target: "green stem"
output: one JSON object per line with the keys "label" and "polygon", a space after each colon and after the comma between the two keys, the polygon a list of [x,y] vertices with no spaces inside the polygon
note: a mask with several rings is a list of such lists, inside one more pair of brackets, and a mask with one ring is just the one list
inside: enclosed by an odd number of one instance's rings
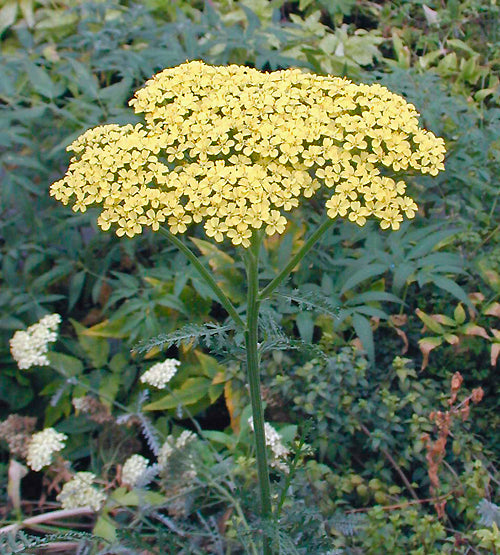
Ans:
{"label": "green stem", "polygon": [[[270,485],[266,451],[264,420],[264,415],[261,397],[259,367],[258,344],[258,320],[259,310],[258,287],[258,268],[261,237],[255,234],[250,248],[247,253],[246,260],[248,288],[247,297],[247,323],[245,333],[247,368],[252,410],[258,475],[261,501],[261,516],[265,523],[270,521],[272,512],[271,505]],[[271,555],[271,539],[265,531],[263,537],[263,555]]]}
{"label": "green stem", "polygon": [[179,239],[167,229],[160,227],[158,231],[180,250],[190,261],[195,267],[206,283],[213,291],[221,304],[232,318],[235,323],[239,328],[244,329],[245,325],[232,303],[217,284],[208,269],[203,265],[195,254]]}
{"label": "green stem", "polygon": [[310,250],[312,247],[333,224],[334,220],[328,217],[312,234],[309,238],[299,250],[291,259],[290,261],[268,285],[263,289],[259,295],[259,301],[269,297],[274,290],[278,287]]}

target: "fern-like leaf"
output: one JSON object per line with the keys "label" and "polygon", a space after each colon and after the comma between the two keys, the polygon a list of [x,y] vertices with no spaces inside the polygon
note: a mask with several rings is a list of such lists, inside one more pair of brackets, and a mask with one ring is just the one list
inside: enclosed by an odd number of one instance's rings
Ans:
{"label": "fern-like leaf", "polygon": [[330,521],[330,524],[338,531],[345,536],[353,536],[357,534],[360,527],[365,523],[366,519],[365,515],[354,513],[352,514],[340,513],[335,514]]}
{"label": "fern-like leaf", "polygon": [[482,499],[478,504],[476,508],[480,516],[479,523],[484,526],[492,526],[494,522],[498,526],[500,526],[500,507],[486,499]]}
{"label": "fern-like leaf", "polygon": [[144,488],[149,485],[152,480],[159,474],[161,468],[159,464],[156,463],[152,465],[141,475],[136,484],[136,487],[140,488]]}
{"label": "fern-like leaf", "polygon": [[299,339],[292,339],[286,336],[269,339],[263,342],[262,342],[259,348],[259,352],[262,353],[273,351],[288,350],[295,350],[313,357],[314,358],[318,358],[328,360],[328,356],[318,345],[309,343]]}
{"label": "fern-like leaf", "polygon": [[8,555],[24,553],[32,553],[34,549],[41,547],[46,547],[55,542],[83,542],[86,544],[104,540],[89,533],[76,531],[71,531],[59,534],[52,534],[40,537],[26,534],[22,530],[15,533],[4,533],[0,534],[0,555]]}
{"label": "fern-like leaf", "polygon": [[295,289],[291,291],[279,291],[276,295],[292,303],[298,304],[298,309],[319,312],[330,316],[337,319],[339,318],[340,307],[335,305],[326,297],[314,291],[302,291],[298,289]]}
{"label": "fern-like leaf", "polygon": [[139,419],[141,425],[141,429],[148,445],[151,450],[155,456],[159,455],[161,448],[158,432],[150,420],[144,414],[140,413],[136,415]]}
{"label": "fern-like leaf", "polygon": [[147,352],[154,348],[158,348],[167,349],[172,346],[190,345],[195,346],[198,344],[202,344],[210,349],[221,344],[229,343],[228,332],[234,330],[234,326],[230,324],[224,325],[209,322],[201,325],[195,324],[188,324],[179,329],[167,334],[162,334],[136,345],[132,350],[138,353]]}

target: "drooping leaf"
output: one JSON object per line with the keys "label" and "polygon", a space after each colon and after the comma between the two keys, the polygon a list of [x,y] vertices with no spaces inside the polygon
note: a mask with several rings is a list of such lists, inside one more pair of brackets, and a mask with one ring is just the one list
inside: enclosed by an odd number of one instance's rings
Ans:
{"label": "drooping leaf", "polygon": [[418,342],[421,351],[423,355],[423,359],[421,367],[421,370],[424,370],[428,366],[429,355],[431,351],[442,344],[443,339],[440,337],[427,337],[422,339]]}
{"label": "drooping leaf", "polygon": [[203,377],[192,377],[187,379],[181,386],[159,400],[144,406],[144,410],[154,411],[159,410],[167,410],[174,409],[180,406],[189,405],[193,405],[206,396],[211,385],[211,380]]}

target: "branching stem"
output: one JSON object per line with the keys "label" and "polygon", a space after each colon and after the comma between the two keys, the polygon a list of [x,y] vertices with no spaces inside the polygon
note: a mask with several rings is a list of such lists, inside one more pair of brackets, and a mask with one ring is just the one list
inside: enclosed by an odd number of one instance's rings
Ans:
{"label": "branching stem", "polygon": [[284,280],[309,252],[313,246],[333,224],[334,220],[328,217],[311,235],[303,245],[291,259],[289,262],[279,273],[259,294],[259,300],[263,300],[269,297],[272,293]]}
{"label": "branching stem", "polygon": [[244,329],[245,325],[235,308],[229,299],[218,285],[210,272],[201,262],[192,250],[173,234],[161,226],[158,231],[180,250],[194,266],[206,283],[213,291],[221,304],[224,307],[235,323],[240,329]]}

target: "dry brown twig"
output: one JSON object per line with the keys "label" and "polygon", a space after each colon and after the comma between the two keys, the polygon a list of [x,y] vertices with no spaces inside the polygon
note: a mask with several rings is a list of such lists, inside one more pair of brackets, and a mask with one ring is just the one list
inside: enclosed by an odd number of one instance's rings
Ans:
{"label": "dry brown twig", "polygon": [[[459,419],[463,422],[468,419],[470,412],[470,402],[477,404],[482,400],[484,393],[481,387],[473,389],[470,395],[457,404],[458,393],[463,383],[463,377],[458,371],[451,378],[450,397],[448,400],[449,409],[445,411],[430,412],[429,419],[434,422],[437,428],[438,436],[436,440],[432,441],[428,433],[422,436],[427,451],[426,458],[428,465],[428,474],[431,485],[430,490],[433,497],[440,485],[439,471],[445,457],[448,438],[452,434],[451,429],[454,420]],[[446,499],[436,497],[434,504],[439,518],[445,518],[445,513]]]}

